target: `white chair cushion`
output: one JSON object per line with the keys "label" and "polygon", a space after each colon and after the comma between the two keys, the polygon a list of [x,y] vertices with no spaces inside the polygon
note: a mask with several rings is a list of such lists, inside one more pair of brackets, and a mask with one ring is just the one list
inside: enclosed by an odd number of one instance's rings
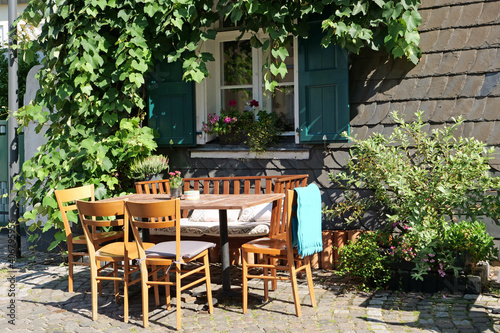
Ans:
{"label": "white chair cushion", "polygon": [[[270,222],[232,222],[228,224],[228,235],[231,237],[260,236],[267,236],[269,233]],[[220,230],[219,224],[206,230],[205,234],[211,236],[219,236]]]}
{"label": "white chair cushion", "polygon": [[[219,222],[219,210],[215,209],[194,209],[189,219],[193,222]],[[228,222],[233,222],[237,221],[240,214],[240,210],[234,209],[236,210],[227,210],[227,216]]]}
{"label": "white chair cushion", "polygon": [[238,222],[270,222],[272,213],[272,202],[267,204],[263,204],[243,209],[239,217]]}

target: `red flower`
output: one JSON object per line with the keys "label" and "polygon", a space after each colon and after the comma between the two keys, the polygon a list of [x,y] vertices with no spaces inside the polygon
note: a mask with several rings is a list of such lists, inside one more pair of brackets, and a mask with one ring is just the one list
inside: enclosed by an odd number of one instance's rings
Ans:
{"label": "red flower", "polygon": [[249,102],[249,106],[252,107],[257,107],[259,106],[259,102],[255,100],[253,100]]}
{"label": "red flower", "polygon": [[228,104],[230,107],[235,106],[236,106],[237,102],[234,100],[230,100]]}

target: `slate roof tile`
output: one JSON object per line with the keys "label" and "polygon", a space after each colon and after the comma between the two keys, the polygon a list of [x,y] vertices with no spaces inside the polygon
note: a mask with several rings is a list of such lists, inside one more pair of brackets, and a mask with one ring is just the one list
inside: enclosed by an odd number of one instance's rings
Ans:
{"label": "slate roof tile", "polygon": [[418,71],[417,72],[419,77],[420,76],[430,76],[434,75],[435,72],[441,62],[441,61],[443,54],[441,53],[434,53],[430,54],[423,54],[423,55],[420,62],[417,66]]}
{"label": "slate roof tile", "polygon": [[474,128],[472,132],[472,136],[476,139],[484,142],[488,142],[488,139],[491,135],[495,127],[495,122],[476,122]]}
{"label": "slate roof tile", "polygon": [[478,23],[481,24],[499,23],[500,15],[499,5],[498,1],[491,1],[489,2],[484,2],[483,7]]}
{"label": "slate roof tile", "polygon": [[377,96],[376,100],[389,100],[394,99],[398,100],[402,99],[406,99],[409,94],[415,89],[415,85],[416,81],[415,79],[404,79],[400,80],[387,80],[383,81],[380,92]]}
{"label": "slate roof tile", "polygon": [[[500,112],[500,97],[488,97],[490,98],[481,99],[481,100],[485,106],[484,109],[482,118],[487,121],[490,121],[499,120]],[[497,131],[500,132],[500,126]]]}
{"label": "slate roof tile", "polygon": [[424,111],[424,113],[421,119],[425,122],[429,121],[432,117],[437,107],[438,101],[434,100],[425,100],[421,102],[419,107],[419,111]]}
{"label": "slate roof tile", "polygon": [[460,52],[454,51],[456,52],[448,52],[443,54],[440,65],[436,71],[435,74],[445,75],[453,72],[453,70],[458,62],[460,56]]}
{"label": "slate roof tile", "polygon": [[466,27],[475,25],[480,21],[480,17],[483,10],[483,2],[472,3],[472,2],[468,4],[463,6],[455,6],[462,9],[462,14],[460,18],[455,23],[454,21],[452,26],[462,26],[460,27],[466,26]]}
{"label": "slate roof tile", "polygon": [[356,108],[356,115],[350,122],[351,126],[357,126],[366,125],[372,117],[374,112],[375,112],[375,105],[373,102],[372,104],[366,105],[360,105],[360,106]]}
{"label": "slate roof tile", "polygon": [[[483,26],[479,27],[476,27],[472,29],[471,33],[466,45],[462,46],[465,48],[479,48],[484,46],[485,42],[490,34],[490,29],[492,29],[488,26]],[[457,47],[462,47],[459,45],[457,45]]]}
{"label": "slate roof tile", "polygon": [[[495,130],[493,130],[489,138],[488,139],[487,144],[496,146],[500,145],[500,130],[497,129],[500,128],[500,122],[495,120],[494,125]],[[497,154],[495,154],[497,158],[497,161],[496,164],[500,164],[500,160],[498,160],[500,157],[499,155],[500,151],[499,152],[497,148]]]}
{"label": "slate roof tile", "polygon": [[[489,33],[487,37],[484,42],[484,45],[491,46],[500,46],[500,25],[494,25],[489,27]],[[500,12],[500,8],[498,11]]]}
{"label": "slate roof tile", "polygon": [[390,112],[392,112],[391,108],[391,103],[377,103],[376,106],[375,110],[371,119],[369,120],[368,125],[374,125],[380,123],[384,123],[387,118],[390,117]]}
{"label": "slate roof tile", "polygon": [[448,77],[446,76],[434,76],[436,77],[432,77],[430,88],[426,96],[428,98],[439,98],[443,96],[443,92],[444,92],[447,86],[448,81]]}
{"label": "slate roof tile", "polygon": [[497,57],[498,53],[498,49],[485,49],[481,50],[478,50],[477,53],[475,62],[471,70],[471,72],[484,72],[493,69],[498,71],[498,68],[491,68],[491,65],[496,62],[495,61]]}
{"label": "slate roof tile", "polygon": [[465,84],[461,94],[460,93],[459,97],[468,97],[477,96],[479,93],[483,83],[484,77],[484,75],[467,75]]}
{"label": "slate roof tile", "polygon": [[382,133],[384,128],[384,126],[380,124],[377,125],[372,127],[371,126],[367,127],[367,132],[366,130],[365,138],[372,136],[375,133]]}
{"label": "slate roof tile", "polygon": [[436,46],[440,47],[439,46],[436,42],[437,42],[440,32],[439,30],[435,30],[431,31],[426,31],[420,32],[420,41],[419,45],[423,52],[427,52],[434,51]]}
{"label": "slate roof tile", "polygon": [[[450,41],[446,50],[459,50],[463,49],[466,44],[467,46],[467,43],[471,35],[471,29],[453,29],[453,31],[450,37]],[[440,49],[443,50],[443,48]]]}
{"label": "slate roof tile", "polygon": [[460,56],[458,61],[454,69],[454,73],[458,73],[462,74],[464,73],[471,72],[470,71],[474,64],[476,59],[477,50],[465,50],[460,52]]}
{"label": "slate roof tile", "polygon": [[407,96],[412,98],[413,99],[426,99],[426,98],[431,87],[432,79],[431,77],[427,77],[423,78],[420,78],[416,80],[416,85],[414,91],[410,91]]}
{"label": "slate roof tile", "polygon": [[451,121],[452,119],[456,114],[455,107],[456,101],[454,100],[443,100],[436,103],[436,107],[433,112],[432,116],[430,120],[431,123],[443,123]]}
{"label": "slate roof tile", "polygon": [[486,105],[484,101],[484,99],[478,99],[474,97],[471,97],[467,98],[463,98],[465,99],[472,100],[473,104],[468,114],[465,109],[462,113],[461,111],[460,114],[464,114],[463,115],[466,120],[477,121],[481,121],[483,118],[483,113]]}
{"label": "slate roof tile", "polygon": [[449,29],[445,30],[440,30],[439,36],[437,41],[435,45],[435,51],[445,50],[449,50],[448,46],[451,39],[453,33],[453,29]]}
{"label": "slate roof tile", "polygon": [[426,9],[432,7],[453,5],[463,3],[461,4],[466,4],[470,2],[472,0],[424,0],[419,7],[419,9],[425,8]]}
{"label": "slate roof tile", "polygon": [[[444,15],[444,23],[440,26],[443,28],[461,26],[463,25],[463,21],[462,18],[464,10],[464,6],[450,6],[452,7],[447,7],[447,13],[445,17]],[[464,16],[469,16],[468,14]]]}
{"label": "slate roof tile", "polygon": [[[367,135],[368,131],[368,126],[364,126],[358,127],[351,126],[351,133],[352,135],[356,135],[358,138],[359,139],[364,139],[368,137]],[[328,165],[330,164],[326,164],[324,165]]]}
{"label": "slate roof tile", "polygon": [[443,18],[447,17],[449,11],[449,7],[442,7],[436,8],[431,10],[421,11],[422,20],[422,24],[420,28],[423,31],[427,30],[431,30],[438,29],[442,27],[444,22]]}
{"label": "slate roof tile", "polygon": [[460,92],[462,91],[466,81],[466,76],[464,75],[455,75],[453,76],[449,76],[448,79],[446,86],[442,94],[442,97],[447,98],[453,98],[457,96],[459,96]]}
{"label": "slate roof tile", "polygon": [[[388,63],[388,73],[386,76],[387,79],[399,79],[402,77],[408,77],[408,73],[415,70],[415,69],[418,65],[416,66],[412,63],[411,62],[401,58],[397,58],[397,59],[390,58],[390,60]],[[383,74],[382,70],[379,74]],[[383,77],[382,75],[379,76]]]}
{"label": "slate roof tile", "polygon": [[478,95],[481,96],[500,96],[500,71],[496,72],[492,72],[484,74],[484,80],[480,91]]}
{"label": "slate roof tile", "polygon": [[481,119],[484,107],[484,103],[478,103],[475,98],[461,98],[457,99],[455,108],[456,110],[456,114],[464,115],[463,116],[465,120],[477,121]]}
{"label": "slate roof tile", "polygon": [[462,127],[462,129],[461,134],[458,130],[456,134],[460,134],[460,136],[465,137],[469,137],[473,136],[474,126],[477,123],[473,122],[465,122]]}

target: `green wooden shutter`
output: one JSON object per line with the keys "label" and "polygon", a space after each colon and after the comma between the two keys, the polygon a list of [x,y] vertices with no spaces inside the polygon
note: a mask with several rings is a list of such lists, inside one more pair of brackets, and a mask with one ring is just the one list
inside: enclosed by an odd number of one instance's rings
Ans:
{"label": "green wooden shutter", "polygon": [[348,66],[348,56],[346,51],[340,47],[332,44],[326,49],[320,43],[323,36],[320,21],[310,23],[310,32],[308,38],[299,40],[298,58],[299,70],[299,136],[301,142],[318,143],[338,141],[347,141],[340,134],[344,131],[349,131],[349,121]]}
{"label": "green wooden shutter", "polygon": [[193,146],[196,144],[195,121],[194,82],[186,82],[182,80],[183,71],[181,62],[174,63],[164,63],[157,65],[156,70],[150,77],[148,85],[149,103],[149,109],[148,126],[158,131],[160,136],[157,140],[158,146]]}

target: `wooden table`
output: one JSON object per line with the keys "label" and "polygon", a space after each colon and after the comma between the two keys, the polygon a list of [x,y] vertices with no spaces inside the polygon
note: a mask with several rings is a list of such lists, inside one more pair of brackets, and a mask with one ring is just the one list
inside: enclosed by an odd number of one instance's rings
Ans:
{"label": "wooden table", "polygon": [[[243,209],[262,204],[273,202],[273,208],[277,206],[277,201],[285,197],[283,193],[272,193],[270,194],[202,194],[198,200],[187,200],[181,199],[180,206],[181,210],[204,209],[219,209],[220,238],[223,288],[224,293],[229,293],[231,289],[230,276],[230,262],[229,249],[228,232],[227,209]],[[165,194],[131,194],[114,198],[106,199],[105,200],[127,199],[131,201],[146,202],[153,202],[159,200],[170,200],[170,196]]]}

